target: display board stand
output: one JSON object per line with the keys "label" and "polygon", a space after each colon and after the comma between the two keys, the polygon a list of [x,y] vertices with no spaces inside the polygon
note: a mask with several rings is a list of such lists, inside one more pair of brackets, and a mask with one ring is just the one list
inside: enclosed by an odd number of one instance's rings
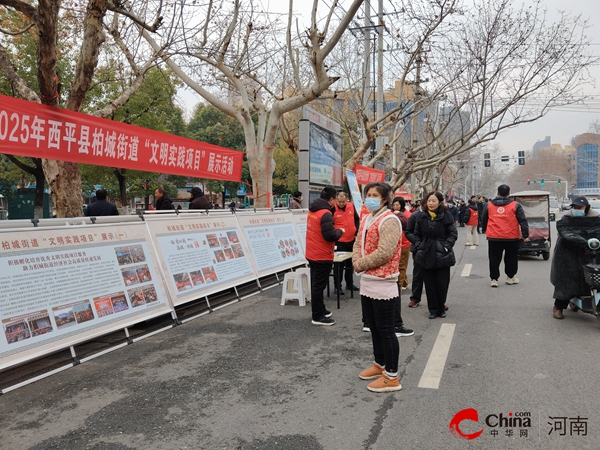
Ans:
{"label": "display board stand", "polygon": [[[144,339],[281,285],[283,273],[306,264],[304,254],[305,212],[248,210],[233,214],[228,211],[172,213],[90,218],[56,219],[11,222],[12,227],[0,227],[0,283],[7,288],[0,290],[0,320],[3,326],[0,336],[0,373],[5,377],[0,389],[2,394]],[[177,282],[190,282],[199,275],[215,279],[195,289],[178,289]],[[98,337],[103,337],[103,348],[97,349]],[[28,378],[46,367],[46,373]]]}

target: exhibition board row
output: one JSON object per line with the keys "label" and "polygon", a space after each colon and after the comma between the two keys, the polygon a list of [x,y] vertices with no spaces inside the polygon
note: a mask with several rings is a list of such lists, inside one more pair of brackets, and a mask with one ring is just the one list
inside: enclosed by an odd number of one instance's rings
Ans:
{"label": "exhibition board row", "polygon": [[24,223],[15,223],[16,228],[4,227],[0,229],[0,313],[3,334],[0,338],[0,370],[14,366],[168,313],[176,320],[175,307],[300,265],[306,262],[304,252],[307,211],[257,211],[232,213],[223,211],[179,214],[151,214],[131,216],[68,219],[61,224],[55,220],[35,222],[35,227],[24,227]]}

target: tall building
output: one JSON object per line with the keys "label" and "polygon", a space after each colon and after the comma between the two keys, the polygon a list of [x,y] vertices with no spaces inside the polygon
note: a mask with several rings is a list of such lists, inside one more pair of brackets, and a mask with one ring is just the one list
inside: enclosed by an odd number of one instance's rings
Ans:
{"label": "tall building", "polygon": [[533,157],[536,158],[539,154],[539,149],[547,147],[551,147],[551,136],[546,136],[544,140],[538,140],[533,146]]}
{"label": "tall building", "polygon": [[600,135],[591,133],[585,133],[580,135],[575,139],[576,155],[576,164],[577,180],[575,194],[584,195],[600,195],[599,182],[599,172],[598,168],[600,140]]}

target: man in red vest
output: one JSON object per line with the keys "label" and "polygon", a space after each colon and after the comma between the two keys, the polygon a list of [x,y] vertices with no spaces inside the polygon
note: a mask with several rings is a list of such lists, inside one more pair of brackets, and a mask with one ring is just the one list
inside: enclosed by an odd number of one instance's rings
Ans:
{"label": "man in red vest", "polygon": [[514,200],[509,198],[510,190],[509,186],[503,184],[498,187],[497,197],[490,201],[483,210],[481,220],[482,229],[488,239],[488,251],[491,286],[497,288],[500,275],[500,264],[504,253],[505,272],[507,276],[506,284],[511,285],[519,283],[519,279],[515,276],[518,270],[518,252],[519,242],[522,237],[527,243],[529,239],[529,229],[525,214],[520,204]]}
{"label": "man in red vest", "polygon": [[311,280],[311,293],[312,325],[334,325],[335,321],[331,319],[332,313],[325,308],[323,297],[323,292],[328,282],[333,263],[335,242],[345,233],[345,228],[335,229],[332,212],[336,201],[337,190],[332,186],[326,186],[318,198],[311,202],[307,217],[306,240],[306,257],[309,263]]}
{"label": "man in red vest", "polygon": [[[345,229],[344,233],[336,243],[337,251],[348,252],[352,252],[357,231],[360,223],[358,215],[352,203],[348,201],[348,197],[345,192],[341,191],[337,193],[335,209],[333,216],[334,220],[334,227],[338,229]],[[352,265],[352,261],[349,257],[344,263],[346,289],[350,289],[358,291],[358,289],[353,283],[353,276],[354,270]],[[339,289],[340,295],[344,295],[344,291],[341,288],[341,280],[336,269],[334,275],[335,295]]]}

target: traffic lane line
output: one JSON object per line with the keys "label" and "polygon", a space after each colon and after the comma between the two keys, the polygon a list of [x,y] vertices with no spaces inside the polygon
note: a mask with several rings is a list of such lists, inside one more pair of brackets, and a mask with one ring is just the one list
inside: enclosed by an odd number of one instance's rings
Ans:
{"label": "traffic lane line", "polygon": [[461,274],[461,277],[467,277],[469,276],[472,269],[472,264],[465,264]]}
{"label": "traffic lane line", "polygon": [[456,324],[443,323],[441,327],[427,363],[417,387],[423,388],[438,389],[441,379],[455,330]]}

